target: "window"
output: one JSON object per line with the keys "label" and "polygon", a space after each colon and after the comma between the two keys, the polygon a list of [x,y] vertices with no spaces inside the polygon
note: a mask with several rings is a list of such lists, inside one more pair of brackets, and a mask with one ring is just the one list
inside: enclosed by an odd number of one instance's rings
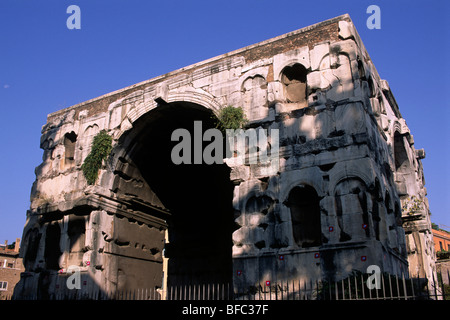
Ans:
{"label": "window", "polygon": [[443,251],[443,244],[440,240],[439,242],[440,247],[440,251]]}
{"label": "window", "polygon": [[319,198],[314,188],[306,185],[302,185],[293,188],[290,192],[287,202],[285,204],[290,208],[294,241],[299,246],[303,248],[317,246],[321,245],[321,228],[320,213]]}
{"label": "window", "polygon": [[6,291],[7,289],[8,282],[6,281],[0,281],[0,291]]}

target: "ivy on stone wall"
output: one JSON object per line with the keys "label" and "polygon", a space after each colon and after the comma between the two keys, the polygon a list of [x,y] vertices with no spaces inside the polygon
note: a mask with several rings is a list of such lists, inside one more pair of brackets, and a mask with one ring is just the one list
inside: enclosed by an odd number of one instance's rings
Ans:
{"label": "ivy on stone wall", "polygon": [[231,129],[236,130],[242,128],[248,121],[245,116],[243,109],[240,107],[228,106],[220,109],[217,116],[216,128],[220,130],[225,133],[225,129]]}
{"label": "ivy on stone wall", "polygon": [[107,134],[106,130],[102,130],[93,139],[91,151],[82,164],[81,168],[86,179],[88,184],[91,185],[95,184],[96,180],[97,180],[99,171],[102,165],[103,160],[107,158],[111,151],[112,147],[112,137]]}

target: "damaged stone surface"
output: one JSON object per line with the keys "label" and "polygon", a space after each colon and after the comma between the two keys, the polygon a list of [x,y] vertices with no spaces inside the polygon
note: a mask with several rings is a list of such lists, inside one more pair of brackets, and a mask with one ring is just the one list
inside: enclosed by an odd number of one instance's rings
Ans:
{"label": "damaged stone surface", "polygon": [[[369,265],[378,265],[383,272],[430,278],[435,274],[433,243],[422,163],[425,151],[415,149],[413,138],[399,110],[388,83],[380,78],[349,16],[344,15],[333,19],[189,66],[51,114],[42,129],[43,163],[36,168],[36,179],[31,190],[31,204],[23,234],[22,256],[26,270],[15,290],[18,297],[33,294],[46,297],[68,291],[65,284],[70,266],[80,267],[85,292],[93,285],[106,293],[137,288],[157,288],[188,283],[232,282],[237,288],[267,281],[342,279],[354,270],[365,272]],[[270,164],[239,163],[230,159],[221,165],[174,166],[170,161],[171,131],[181,127],[191,131],[193,120],[202,120],[204,129],[214,127],[211,118],[226,105],[242,107],[248,120],[247,128],[279,129],[279,171],[268,175]],[[93,137],[101,130],[106,130],[113,138],[113,150],[101,169],[96,185],[88,186],[80,167],[89,153]]]}

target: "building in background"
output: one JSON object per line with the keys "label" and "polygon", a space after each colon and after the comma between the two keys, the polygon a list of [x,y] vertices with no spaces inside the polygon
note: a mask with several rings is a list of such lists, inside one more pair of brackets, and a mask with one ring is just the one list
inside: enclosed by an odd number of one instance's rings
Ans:
{"label": "building in background", "polygon": [[0,245],[0,300],[8,298],[12,296],[15,286],[19,282],[21,273],[24,269],[22,262],[22,258],[19,257],[20,242],[20,238],[17,238],[13,246],[8,246],[7,241],[2,245]]}
{"label": "building in background", "polygon": [[432,229],[433,236],[435,248],[436,253],[442,251],[450,251],[450,232],[447,231],[442,229],[436,230],[437,229]]}
{"label": "building in background", "polygon": [[[433,228],[432,230],[434,243],[435,247],[436,257],[436,269],[438,273],[438,277],[440,277],[445,285],[449,286],[450,282],[450,232],[440,228],[438,225],[433,224]],[[447,291],[449,288],[444,289]]]}

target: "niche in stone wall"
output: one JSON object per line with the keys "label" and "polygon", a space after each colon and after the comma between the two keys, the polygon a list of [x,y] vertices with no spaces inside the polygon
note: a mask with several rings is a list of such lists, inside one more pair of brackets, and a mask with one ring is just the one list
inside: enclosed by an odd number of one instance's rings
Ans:
{"label": "niche in stone wall", "polygon": [[69,240],[69,258],[69,262],[73,264],[80,263],[84,252],[85,244],[85,220],[84,216],[71,215],[69,218],[67,233]]}
{"label": "niche in stone wall", "polygon": [[384,215],[382,215],[382,211],[380,209],[385,205],[385,201],[383,204],[383,195],[381,190],[381,186],[378,178],[375,178],[375,183],[369,188],[372,204],[372,208],[371,212],[372,222],[376,240],[380,240],[380,228],[383,223],[382,218],[384,219]]}
{"label": "niche in stone wall", "polygon": [[293,236],[295,243],[300,247],[312,247],[321,245],[321,228],[320,209],[319,202],[320,200],[316,191],[313,187],[306,185],[301,185],[293,188],[290,192],[287,201],[284,203],[290,208]]}
{"label": "niche in stone wall", "polygon": [[255,75],[254,77],[249,77],[243,82],[241,91],[243,95],[243,108],[247,119],[251,121],[265,118],[268,114],[267,97],[267,81],[263,76],[259,75]]}
{"label": "niche in stone wall", "polygon": [[398,171],[405,171],[409,166],[409,161],[405,146],[404,137],[404,135],[400,134],[397,130],[394,135],[394,150],[395,166],[395,170]]}
{"label": "niche in stone wall", "polygon": [[26,249],[24,257],[24,265],[27,270],[31,270],[36,259],[38,251],[41,235],[38,229],[36,228],[32,228],[26,232],[23,243],[26,245]]}
{"label": "niche in stone wall", "polygon": [[385,201],[384,199],[386,211],[388,214],[392,214],[394,212],[394,208],[393,207],[391,198],[389,193],[386,189],[385,196]]}
{"label": "niche in stone wall", "polygon": [[342,180],[336,185],[335,192],[336,215],[338,224],[340,231],[339,241],[343,242],[351,240],[353,236],[358,234],[362,230],[364,230],[366,236],[370,236],[369,221],[368,201],[366,192],[367,188],[364,182],[357,178],[349,178]]}
{"label": "niche in stone wall", "polygon": [[252,237],[256,248],[261,249],[269,246],[273,246],[276,241],[273,235],[274,223],[274,211],[275,201],[268,196],[262,195],[264,196],[253,196],[249,198],[246,204],[245,209],[247,224],[253,231]]}
{"label": "niche in stone wall", "polygon": [[366,73],[363,62],[362,61],[358,55],[357,59],[358,73],[359,78],[362,80],[366,80]]}
{"label": "niche in stone wall", "polygon": [[75,152],[75,148],[77,137],[77,136],[73,131],[65,134],[64,139],[65,157],[64,155],[65,162],[64,160],[65,168],[69,168],[73,166],[74,166],[75,162],[74,160]]}
{"label": "niche in stone wall", "polygon": [[284,87],[284,92],[287,102],[296,103],[304,103],[306,108],[307,102],[307,95],[306,90],[307,86],[306,82],[307,72],[306,68],[302,65],[298,63],[294,64],[295,65],[285,67],[282,72],[281,81]]}
{"label": "niche in stone wall", "polygon": [[47,226],[45,240],[45,249],[44,256],[46,267],[46,269],[51,270],[60,270],[59,259],[62,254],[60,247],[60,243],[61,231],[59,224],[56,222],[52,222]]}
{"label": "niche in stone wall", "polygon": [[405,146],[406,140],[405,135],[401,134],[397,131],[395,131],[394,136],[394,147],[393,145],[394,152],[395,180],[396,188],[397,192],[400,197],[408,195],[407,181],[409,176],[412,172],[410,162],[407,151]]}
{"label": "niche in stone wall", "polygon": [[83,134],[84,137],[92,137],[94,136],[100,131],[99,128],[97,124],[91,124],[93,125],[89,125],[85,130]]}

